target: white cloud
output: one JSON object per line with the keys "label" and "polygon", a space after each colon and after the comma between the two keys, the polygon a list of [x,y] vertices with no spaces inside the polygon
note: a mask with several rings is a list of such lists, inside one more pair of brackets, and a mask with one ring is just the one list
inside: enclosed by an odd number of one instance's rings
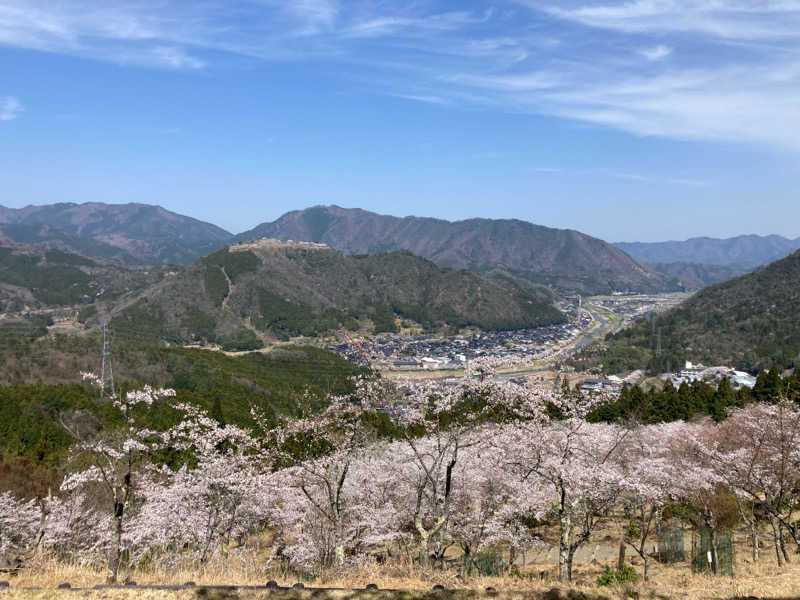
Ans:
{"label": "white cloud", "polygon": [[555,16],[590,26],[628,32],[652,32],[675,31],[702,33],[729,39],[796,38],[800,36],[800,2],[792,0],[629,0],[610,3],[585,3],[569,8],[562,5],[548,6],[541,2],[522,0],[529,6],[546,9]]}
{"label": "white cloud", "polygon": [[214,67],[221,54],[268,61],[305,60],[335,67],[342,81],[367,93],[378,93],[446,107],[461,105],[558,117],[649,136],[775,144],[800,150],[800,4],[800,0],[499,0],[494,11],[459,10],[444,12],[436,0],[205,0],[199,3],[180,0],[0,0],[0,44],[146,67],[192,70]]}
{"label": "white cloud", "polygon": [[448,100],[439,96],[428,95],[408,94],[391,94],[399,98],[400,98],[417,102],[421,102],[431,104],[444,105],[451,104]]}
{"label": "white cloud", "polygon": [[711,185],[709,182],[695,179],[648,175],[605,168],[588,169],[576,169],[578,170],[548,167],[537,167],[532,170],[540,173],[559,174],[564,173],[569,175],[586,176],[593,178],[600,176],[648,184],[663,184],[696,187],[707,187]]}
{"label": "white cloud", "polygon": [[534,99],[532,108],[555,115],[621,129],[638,134],[688,139],[757,142],[775,144],[800,149],[800,105],[796,100],[800,95],[800,79],[785,81],[772,75],[774,69],[783,70],[783,65],[763,65],[758,69],[739,67],[716,69],[679,71],[656,77],[638,75],[607,82],[598,81],[582,84],[577,82]]}
{"label": "white cloud", "polygon": [[670,47],[661,44],[653,47],[643,48],[638,51],[640,55],[641,55],[650,61],[656,61],[661,60],[671,55],[673,51]]}
{"label": "white cloud", "polygon": [[9,97],[0,98],[0,121],[9,121],[17,118],[24,109],[23,105],[14,97],[8,96]]}
{"label": "white cloud", "polygon": [[150,51],[149,55],[155,63],[177,69],[199,69],[205,67],[205,62],[190,55],[183,49],[174,47],[156,46]]}

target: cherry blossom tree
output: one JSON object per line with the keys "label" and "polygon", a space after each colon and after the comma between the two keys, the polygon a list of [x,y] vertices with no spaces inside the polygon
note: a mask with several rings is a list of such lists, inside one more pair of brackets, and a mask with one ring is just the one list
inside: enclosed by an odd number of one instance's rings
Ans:
{"label": "cherry blossom tree", "polygon": [[0,557],[4,557],[8,562],[20,564],[35,550],[41,540],[43,534],[46,514],[43,504],[33,500],[24,500],[18,498],[9,492],[0,492]]}
{"label": "cherry blossom tree", "polygon": [[646,544],[664,503],[669,500],[670,491],[675,488],[675,478],[681,476],[670,459],[670,449],[674,441],[687,426],[683,421],[665,424],[640,426],[633,429],[627,437],[618,454],[618,463],[622,471],[622,483],[623,493],[620,500],[628,519],[622,541],[618,563],[618,569],[624,564],[625,545],[629,546],[639,555],[643,565],[643,580],[649,580],[650,558],[646,550]]}
{"label": "cherry blossom tree", "polygon": [[552,514],[557,520],[559,528],[559,580],[566,582],[571,580],[574,556],[579,547],[588,541],[591,535],[603,522],[623,490],[624,476],[618,461],[621,445],[628,433],[626,429],[613,425],[588,423],[584,417],[605,398],[599,395],[588,398],[575,394],[560,394],[542,386],[528,385],[509,390],[500,399],[509,413],[516,416],[517,421],[500,429],[495,442],[506,453],[508,468],[513,469],[522,485],[530,487],[525,495],[533,506],[539,506],[535,513],[539,519]]}
{"label": "cherry blossom tree", "polygon": [[418,540],[417,555],[421,566],[427,566],[431,544],[435,542],[433,558],[437,560],[442,558],[449,541],[446,537],[446,530],[453,506],[457,486],[463,483],[453,476],[461,453],[480,442],[476,434],[484,413],[490,405],[488,400],[495,391],[495,385],[467,382],[463,384],[450,386],[435,382],[414,383],[410,407],[403,416],[403,434],[407,450],[402,461],[404,482],[412,489],[413,506],[411,518]]}
{"label": "cherry blossom tree", "polygon": [[96,499],[91,496],[90,485],[84,490],[70,490],[57,496],[50,496],[46,502],[47,520],[42,543],[44,549],[55,556],[71,563],[82,564],[94,564],[99,556],[107,556],[109,548],[109,537],[107,533],[111,529],[112,515],[107,511],[98,510]]}
{"label": "cherry blossom tree", "polygon": [[719,475],[737,496],[751,503],[768,516],[773,532],[776,550],[776,558],[779,564],[789,560],[789,555],[783,543],[783,531],[788,531],[800,550],[800,539],[791,519],[794,508],[800,500],[800,410],[792,403],[782,401],[775,404],[753,404],[741,409],[732,410],[727,420],[704,442],[704,459],[710,461]]}
{"label": "cherry blossom tree", "polygon": [[[533,544],[536,540],[524,522],[534,508],[522,493],[527,489],[517,484],[518,480],[510,470],[503,468],[504,456],[492,445],[484,442],[465,449],[454,476],[458,483],[454,497],[448,529],[449,536],[459,545],[464,556],[468,558],[485,547],[507,545],[513,561],[515,550]],[[495,435],[495,426],[487,426],[480,432],[479,439]]]}
{"label": "cherry blossom tree", "polygon": [[710,420],[697,423],[686,423],[676,431],[669,448],[668,464],[674,474],[671,479],[670,494],[676,499],[689,503],[696,516],[695,525],[703,528],[709,533],[710,551],[710,565],[712,572],[716,574],[719,568],[717,534],[720,529],[729,529],[733,524],[733,515],[728,500],[730,496],[723,476],[718,468],[709,450],[708,443],[716,434],[717,426]]}
{"label": "cherry blossom tree", "polygon": [[180,404],[175,407],[184,413],[183,419],[162,436],[163,442],[171,448],[190,455],[192,464],[185,464],[174,472],[167,467],[151,470],[144,479],[139,490],[144,502],[131,522],[128,533],[129,546],[138,556],[153,548],[168,549],[173,562],[181,556],[202,565],[218,550],[236,540],[240,540],[267,518],[272,497],[271,464],[260,464],[258,450],[260,445],[247,430],[231,425],[222,426],[203,411],[189,404]]}
{"label": "cherry blossom tree", "polygon": [[[354,534],[352,523],[354,495],[349,493],[348,481],[352,464],[363,452],[373,433],[363,420],[365,412],[392,390],[375,379],[361,378],[355,382],[355,392],[351,395],[330,397],[328,406],[321,411],[288,421],[269,431],[270,445],[275,451],[275,462],[288,466],[280,472],[282,513],[276,515],[285,527],[293,531],[295,540],[300,542],[293,545],[296,561],[308,563],[311,559],[311,553],[301,550],[316,545],[318,560],[323,564],[343,565],[347,546],[352,543]],[[256,415],[263,427],[266,420]]]}
{"label": "cherry blossom tree", "polygon": [[[74,454],[89,463],[89,467],[66,478],[62,486],[62,491],[73,491],[92,485],[99,485],[110,497],[111,528],[107,578],[110,583],[116,581],[120,567],[124,533],[130,506],[137,488],[137,470],[144,465],[146,455],[163,442],[160,434],[144,427],[137,427],[134,411],[137,406],[151,406],[157,399],[174,396],[174,390],[160,389],[145,386],[141,389],[129,391],[123,395],[110,397],[112,406],[120,412],[123,420],[122,428],[95,439],[85,440],[79,438],[74,449]],[[84,372],[83,378],[99,386],[99,377]]]}

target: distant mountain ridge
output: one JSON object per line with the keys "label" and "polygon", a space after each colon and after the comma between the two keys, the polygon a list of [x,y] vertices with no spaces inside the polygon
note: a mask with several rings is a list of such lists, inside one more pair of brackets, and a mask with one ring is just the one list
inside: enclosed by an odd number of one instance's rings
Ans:
{"label": "distant mountain ridge", "polygon": [[336,206],[319,206],[288,213],[271,223],[263,223],[251,230],[237,235],[235,240],[242,241],[270,238],[324,243],[347,254],[369,254],[398,250],[406,250],[426,258],[443,267],[507,274],[519,280],[550,286],[559,290],[586,293],[605,293],[613,291],[661,292],[669,288],[666,278],[637,262],[622,251],[603,241],[573,230],[554,229],[519,220],[472,219],[453,222],[431,218],[386,216],[359,209],[347,209]]}
{"label": "distant mountain ridge", "polygon": [[215,225],[169,211],[159,206],[134,203],[124,204],[93,203],[64,203],[26,207],[17,209],[0,206],[0,237],[10,241],[28,243],[44,243],[70,251],[86,253],[107,258],[114,258],[133,264],[160,264],[164,263],[187,264],[227,243],[234,236]]}
{"label": "distant mountain ridge", "polygon": [[324,243],[347,254],[371,254],[404,249],[435,262],[438,266],[506,275],[521,285],[545,285],[559,292],[604,293],[615,291],[653,292],[696,289],[752,269],[800,248],[800,238],[792,240],[778,236],[741,236],[729,239],[695,238],[682,242],[612,244],[573,230],[554,229],[519,220],[472,219],[454,222],[426,217],[394,217],[357,209],[321,206],[286,213],[274,222],[266,222],[236,236],[217,226],[152,205],[135,203],[115,204],[91,203],[62,203],[14,209],[0,206],[0,241],[43,245],[86,256],[117,260],[130,265],[189,264],[231,242],[270,238]]}
{"label": "distant mountain ridge", "polygon": [[747,270],[764,265],[789,255],[800,247],[800,238],[790,239],[776,235],[761,236],[755,235],[743,235],[724,239],[705,237],[690,238],[684,241],[670,241],[650,243],[642,242],[621,242],[613,244],[640,262],[649,263],[695,263],[716,265]]}
{"label": "distant mountain ridge", "polygon": [[674,262],[669,263],[645,263],[649,267],[668,278],[675,287],[688,291],[695,291],[712,284],[724,281],[743,274],[750,269],[745,269],[713,264]]}

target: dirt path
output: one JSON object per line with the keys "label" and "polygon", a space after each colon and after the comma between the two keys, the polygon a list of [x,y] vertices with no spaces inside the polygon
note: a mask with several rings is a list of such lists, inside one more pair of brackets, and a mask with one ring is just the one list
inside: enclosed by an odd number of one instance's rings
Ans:
{"label": "dirt path", "polygon": [[228,294],[223,298],[221,306],[221,310],[229,310],[228,305],[229,299],[233,294],[235,290],[235,286],[222,265],[220,269],[227,283],[228,289]]}
{"label": "dirt path", "polygon": [[221,266],[220,268],[227,282],[229,292],[224,298],[221,305],[221,309],[228,312],[242,322],[243,326],[253,333],[264,345],[266,349],[271,346],[274,341],[265,334],[253,325],[250,317],[240,317],[233,312],[228,306],[229,300],[236,290],[236,286],[230,278],[225,270],[225,268]]}

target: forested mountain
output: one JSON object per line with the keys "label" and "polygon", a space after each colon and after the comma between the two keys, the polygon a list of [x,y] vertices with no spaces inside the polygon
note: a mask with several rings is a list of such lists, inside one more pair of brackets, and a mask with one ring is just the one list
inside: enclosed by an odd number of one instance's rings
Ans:
{"label": "forested mountain", "polygon": [[719,265],[696,263],[672,262],[674,263],[646,263],[650,268],[666,277],[676,288],[688,291],[695,291],[712,284],[721,282],[743,274],[748,270]]}
{"label": "forested mountain", "polygon": [[369,254],[404,249],[431,260],[439,266],[488,272],[502,272],[532,283],[547,285],[557,289],[593,293],[617,291],[660,291],[669,288],[665,278],[638,263],[622,251],[603,241],[572,230],[553,229],[518,220],[473,219],[453,222],[430,218],[385,216],[358,209],[346,209],[335,206],[319,206],[288,213],[274,222],[262,224],[237,236],[236,240],[247,241],[264,237],[285,240],[299,240],[324,243],[345,253],[354,254]]}
{"label": "forested mountain", "polygon": [[507,279],[454,270],[443,269],[406,251],[374,255],[347,256],[322,245],[265,240],[224,248],[204,258],[177,275],[140,294],[136,303],[129,299],[112,309],[112,328],[120,334],[149,339],[166,339],[178,342],[201,340],[219,343],[234,350],[260,346],[260,339],[317,335],[344,327],[354,330],[395,331],[395,315],[418,322],[427,328],[473,326],[489,329],[509,329],[563,322],[564,316],[554,307],[551,293],[544,288],[523,289]]}
{"label": "forested mountain", "polygon": [[637,260],[646,263],[672,263],[677,262],[710,264],[748,270],[784,257],[800,248],[800,238],[792,240],[778,235],[759,236],[755,235],[744,235],[731,238],[721,239],[706,237],[691,238],[685,241],[671,241],[652,243],[634,242],[630,243],[622,242],[614,244]]}
{"label": "forested mountain", "polygon": [[[168,386],[176,390],[176,403],[189,403],[204,409],[220,422],[252,426],[251,408],[256,408],[268,415],[291,415],[303,410],[320,408],[327,394],[346,393],[351,387],[350,377],[363,373],[364,369],[335,354],[313,347],[285,346],[267,353],[254,353],[233,357],[218,352],[188,348],[148,347],[115,339],[111,342],[117,390],[147,382],[153,385]],[[55,474],[51,469],[65,459],[66,451],[75,441],[63,424],[88,433],[120,426],[110,402],[101,400],[97,389],[81,381],[81,371],[99,372],[103,338],[95,334],[84,336],[58,336],[34,339],[0,333],[0,489],[14,488],[13,474],[19,472],[18,488],[33,485],[37,475],[46,478]],[[162,428],[174,422],[179,412],[163,404],[151,412],[151,427]]]}
{"label": "forested mountain", "polygon": [[133,290],[144,289],[162,279],[167,271],[165,267],[136,268],[109,261],[72,253],[41,245],[10,244],[0,242],[0,311],[3,315],[0,328],[7,328],[23,314],[46,309],[54,309],[70,307],[77,310],[86,310],[100,302],[113,300]]}
{"label": "forested mountain", "polygon": [[28,206],[19,210],[0,206],[0,234],[5,240],[29,243],[45,243],[66,250],[107,258],[115,258],[133,264],[187,264],[227,243],[233,235],[214,225],[168,211],[158,206],[140,204],[60,203],[50,205]]}
{"label": "forested mountain", "polygon": [[[650,320],[643,321],[608,338],[604,346],[585,350],[584,355],[595,353],[606,369],[613,371],[649,365],[651,369],[658,372],[679,366],[686,360],[712,365],[725,364],[748,369],[759,369],[776,365],[789,368],[800,365],[800,250],[789,256],[746,275],[705,288],[677,307]],[[654,356],[659,336],[662,350],[660,356]]]}

